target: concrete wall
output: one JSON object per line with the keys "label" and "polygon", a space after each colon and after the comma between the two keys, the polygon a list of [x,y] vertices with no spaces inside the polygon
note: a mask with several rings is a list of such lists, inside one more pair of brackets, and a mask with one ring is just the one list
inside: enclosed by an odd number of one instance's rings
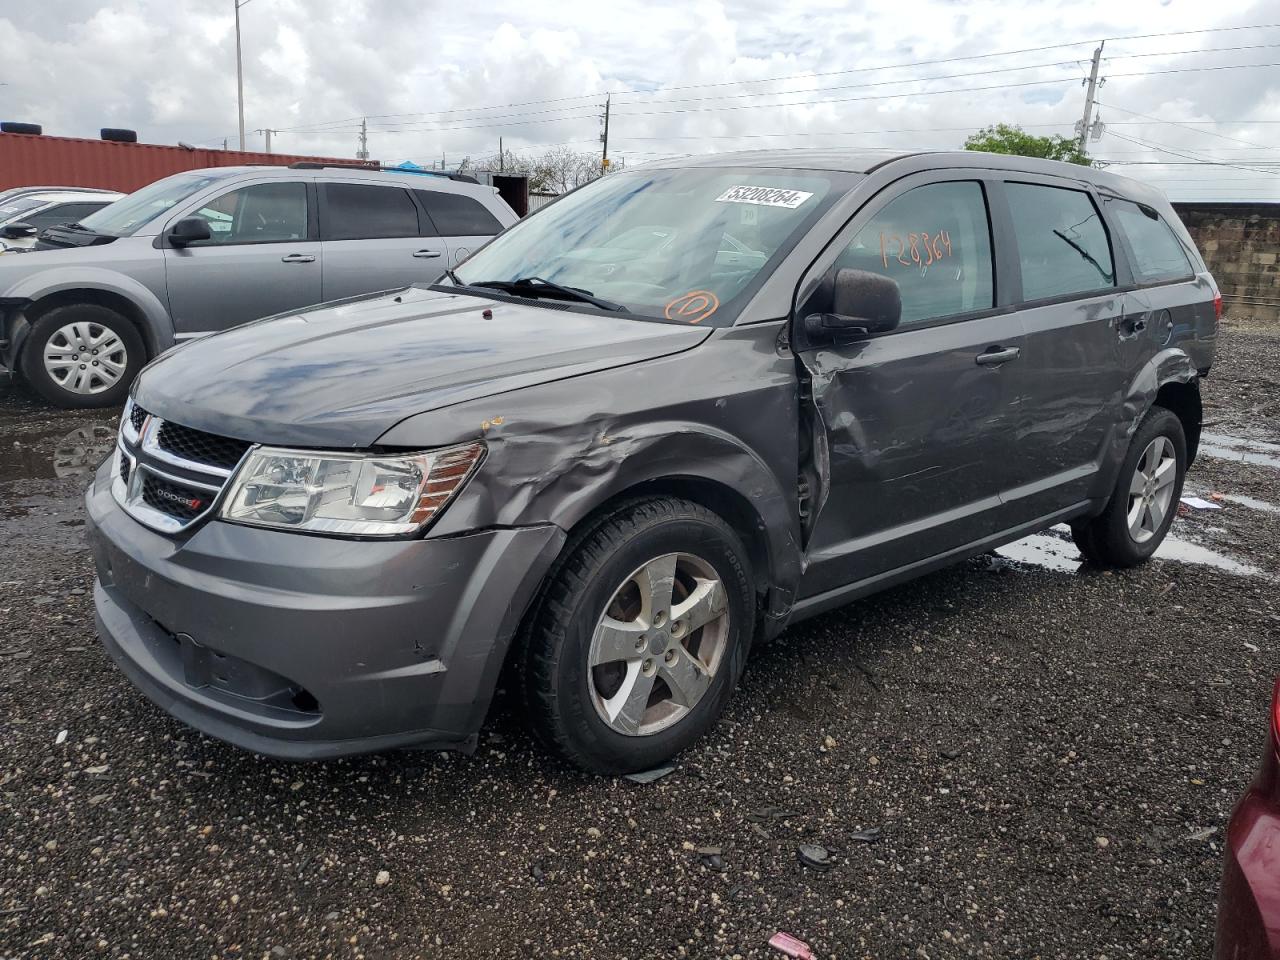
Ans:
{"label": "concrete wall", "polygon": [[1173,203],[1176,209],[1198,246],[1223,295],[1225,315],[1235,319],[1254,319],[1280,323],[1280,267],[1277,262],[1280,251],[1280,203],[1257,202],[1247,203],[1205,203]]}

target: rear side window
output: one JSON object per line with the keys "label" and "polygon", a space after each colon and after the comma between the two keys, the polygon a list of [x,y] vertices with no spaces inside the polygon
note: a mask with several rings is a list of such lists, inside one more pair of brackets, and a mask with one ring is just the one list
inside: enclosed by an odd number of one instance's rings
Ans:
{"label": "rear side window", "polygon": [[416,193],[441,236],[492,236],[502,231],[502,225],[483,205],[473,198],[459,194],[417,189]]}
{"label": "rear side window", "polygon": [[1006,183],[1006,189],[1019,253],[1024,299],[1028,301],[1105,290],[1115,286],[1114,262],[1106,230],[1090,195],[1078,190],[1019,183]]}
{"label": "rear side window", "polygon": [[836,268],[853,268],[885,275],[897,282],[902,296],[902,325],[989,309],[993,306],[993,273],[989,222],[983,190],[977,182],[964,181],[932,184],[917,187],[887,203],[857,234],[835,263]]}
{"label": "rear side window", "polygon": [[1121,233],[1125,236],[1134,261],[1135,279],[1140,283],[1160,282],[1191,277],[1194,272],[1185,250],[1168,224],[1156,213],[1129,201],[1107,198],[1106,205]]}
{"label": "rear side window", "polygon": [[408,191],[404,188],[361,184],[326,183],[322,185],[325,198],[322,239],[333,241],[416,237],[422,235],[419,229],[418,212]]}

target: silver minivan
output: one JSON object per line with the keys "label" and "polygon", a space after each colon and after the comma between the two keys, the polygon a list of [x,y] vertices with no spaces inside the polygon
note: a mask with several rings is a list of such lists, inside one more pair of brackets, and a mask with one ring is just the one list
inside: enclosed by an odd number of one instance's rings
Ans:
{"label": "silver minivan", "polygon": [[136,374],[147,361],[175,343],[268,316],[335,300],[435,280],[518,218],[494,190],[464,176],[297,163],[290,167],[239,167],[196,170],[164,178],[75,223],[48,230],[30,255],[0,258],[0,364],[25,378],[45,399],[64,407],[103,407],[122,403]]}

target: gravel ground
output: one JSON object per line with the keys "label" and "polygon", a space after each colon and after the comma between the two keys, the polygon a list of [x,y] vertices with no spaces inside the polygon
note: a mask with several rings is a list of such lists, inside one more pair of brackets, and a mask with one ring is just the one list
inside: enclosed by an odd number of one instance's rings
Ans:
{"label": "gravel ground", "polygon": [[[775,930],[791,931],[824,957],[1209,957],[1225,820],[1256,765],[1277,652],[1280,511],[1280,466],[1203,457],[1191,471],[1189,490],[1254,498],[1180,518],[1167,557],[1122,575],[1075,570],[1074,550],[1053,532],[805,623],[758,653],[723,722],[666,777],[649,785],[589,778],[551,761],[530,743],[513,709],[502,697],[473,757],[415,752],[303,766],[271,762],[199,736],[158,711],[127,683],[95,641],[80,504],[86,473],[109,448],[114,415],[54,413],[20,389],[0,394],[0,912],[0,957],[616,958],[778,956],[765,945]],[[1211,431],[1276,442],[1280,330],[1229,326],[1206,398]],[[802,842],[831,850],[829,870],[807,869],[796,857]]]}

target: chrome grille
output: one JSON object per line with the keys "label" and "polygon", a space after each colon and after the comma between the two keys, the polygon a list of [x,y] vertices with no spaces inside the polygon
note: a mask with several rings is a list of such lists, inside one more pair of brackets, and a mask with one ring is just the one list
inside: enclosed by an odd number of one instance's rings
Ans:
{"label": "chrome grille", "polygon": [[211,512],[235,469],[252,446],[249,442],[208,433],[164,420],[140,408],[130,400],[122,418],[116,453],[118,460],[112,487],[113,496],[128,513],[144,525],[165,533],[175,533],[187,529]]}

